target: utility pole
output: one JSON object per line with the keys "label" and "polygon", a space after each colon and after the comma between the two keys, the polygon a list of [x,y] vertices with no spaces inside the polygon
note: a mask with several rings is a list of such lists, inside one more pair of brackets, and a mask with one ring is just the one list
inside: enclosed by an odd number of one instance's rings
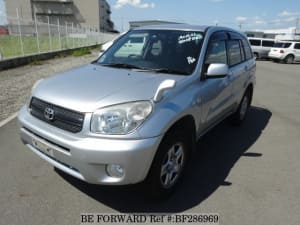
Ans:
{"label": "utility pole", "polygon": [[[299,18],[300,17],[296,18],[296,24],[295,31],[295,35],[296,35],[298,30],[299,24]],[[300,32],[299,31],[299,33],[300,33]]]}
{"label": "utility pole", "polygon": [[240,21],[239,26],[240,32],[242,29],[242,23]]}

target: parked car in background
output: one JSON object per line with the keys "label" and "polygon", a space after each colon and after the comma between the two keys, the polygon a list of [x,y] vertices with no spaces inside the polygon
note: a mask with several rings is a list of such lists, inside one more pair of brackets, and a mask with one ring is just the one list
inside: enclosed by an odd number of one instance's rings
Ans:
{"label": "parked car in background", "polygon": [[274,45],[275,41],[274,39],[258,38],[248,38],[249,41],[255,58],[257,59],[266,58],[268,57],[268,54],[271,49]]}
{"label": "parked car in background", "polygon": [[31,151],[59,169],[77,178],[90,183],[108,185],[125,185],[146,181],[148,192],[156,197],[169,196],[182,177],[189,158],[196,146],[197,140],[212,128],[228,117],[233,124],[238,125],[244,121],[251,103],[254,89],[256,65],[248,40],[243,34],[229,28],[205,26],[194,26],[182,24],[143,27],[137,28],[128,32],[119,39],[93,63],[38,82],[34,85],[31,96],[19,114],[20,135],[23,142]]}
{"label": "parked car in background", "polygon": [[275,44],[273,48],[272,47],[268,55],[268,57],[276,61],[284,62],[289,64],[298,61],[300,61],[300,42],[290,41],[282,41],[275,43]]}

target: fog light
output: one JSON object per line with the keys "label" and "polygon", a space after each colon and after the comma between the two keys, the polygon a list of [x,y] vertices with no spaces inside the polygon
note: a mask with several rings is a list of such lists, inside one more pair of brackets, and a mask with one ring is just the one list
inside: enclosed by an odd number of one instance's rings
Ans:
{"label": "fog light", "polygon": [[106,166],[106,168],[108,175],[112,177],[119,178],[123,177],[124,175],[125,170],[124,169],[121,165],[114,164],[110,164]]}

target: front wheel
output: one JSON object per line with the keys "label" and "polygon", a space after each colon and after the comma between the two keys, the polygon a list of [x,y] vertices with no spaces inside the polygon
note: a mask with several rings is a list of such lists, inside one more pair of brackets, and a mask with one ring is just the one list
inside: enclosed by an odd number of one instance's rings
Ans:
{"label": "front wheel", "polygon": [[231,123],[234,125],[239,125],[245,120],[250,107],[252,97],[252,93],[249,88],[247,90],[244,95],[240,103],[238,108],[235,113],[231,116]]}
{"label": "front wheel", "polygon": [[181,178],[185,167],[188,156],[188,146],[190,146],[187,139],[184,134],[179,134],[175,132],[171,132],[164,138],[159,147],[156,155],[153,162],[146,182],[148,186],[147,190],[149,191],[150,196],[156,199],[161,199],[169,196],[173,192]]}

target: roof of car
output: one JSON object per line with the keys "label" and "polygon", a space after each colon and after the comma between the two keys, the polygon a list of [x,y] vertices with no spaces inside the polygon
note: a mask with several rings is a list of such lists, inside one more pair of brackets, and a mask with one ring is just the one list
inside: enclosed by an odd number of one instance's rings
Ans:
{"label": "roof of car", "polygon": [[200,31],[204,32],[205,30],[209,28],[209,26],[200,26],[196,25],[182,24],[163,24],[159,25],[152,25],[139,27],[134,29],[135,30],[155,29],[172,30],[187,30]]}
{"label": "roof of car", "polygon": [[[240,32],[233,29],[227,27],[215,26],[202,26],[198,25],[182,24],[162,24],[160,25],[154,25],[144,26],[133,29],[134,30],[147,30],[145,29],[152,30],[176,30],[195,31],[205,32],[209,29],[213,31],[224,31],[224,30],[228,31],[237,32],[241,34]],[[242,35],[246,37],[244,34]]]}

